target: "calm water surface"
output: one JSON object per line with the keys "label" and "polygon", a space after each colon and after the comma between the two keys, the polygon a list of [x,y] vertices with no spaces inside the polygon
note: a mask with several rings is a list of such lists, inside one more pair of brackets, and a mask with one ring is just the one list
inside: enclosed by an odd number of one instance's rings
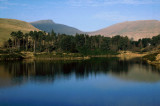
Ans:
{"label": "calm water surface", "polygon": [[96,105],[100,106],[107,105],[130,106],[137,106],[135,105],[146,106],[154,105],[156,106],[160,105],[160,70],[156,67],[148,64],[140,59],[124,60],[117,58],[93,58],[89,60],[77,61],[20,61],[0,62],[0,105],[17,105],[21,106],[28,105],[26,106],[37,105],[57,105],[61,106],[65,105],[69,106],[90,105]]}

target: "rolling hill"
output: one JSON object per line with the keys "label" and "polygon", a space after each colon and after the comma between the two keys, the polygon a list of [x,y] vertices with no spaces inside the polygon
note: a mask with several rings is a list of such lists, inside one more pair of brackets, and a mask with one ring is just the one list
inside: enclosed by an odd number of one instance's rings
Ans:
{"label": "rolling hill", "polygon": [[112,36],[119,35],[128,36],[130,38],[134,38],[134,40],[137,40],[141,38],[150,38],[159,34],[160,34],[160,21],[156,20],[142,20],[138,21],[129,21],[121,23],[116,24],[100,30],[92,32],[89,32],[90,35],[97,35],[99,34],[110,37]]}
{"label": "rolling hill", "polygon": [[32,31],[34,30],[38,31],[39,29],[36,28],[30,24],[26,22],[18,20],[12,19],[8,19],[0,18],[0,45],[2,45],[4,41],[8,40],[10,36],[10,34],[12,31],[16,31],[20,30],[25,33],[26,32],[28,32],[32,30]]}
{"label": "rolling hill", "polygon": [[[121,23],[115,24],[106,28],[96,31],[87,33],[90,35],[97,35],[99,34],[110,37],[117,35],[120,35],[127,36],[130,38],[134,38],[134,40],[138,40],[140,38],[150,38],[159,34],[160,34],[160,21],[156,20],[142,20],[138,21],[129,21]],[[8,19],[0,18],[0,45],[2,45],[4,41],[5,41],[10,37],[10,33],[13,31],[17,31],[20,30],[24,32],[28,32],[32,30],[36,30],[38,31],[39,29],[47,32],[51,32],[52,28],[56,33],[63,33],[71,35],[73,35],[77,33],[85,33],[75,28],[71,27],[61,24],[54,23],[52,20],[44,20],[33,22],[32,21],[30,25],[29,23],[23,21],[12,19]]]}
{"label": "rolling hill", "polygon": [[39,21],[31,22],[31,24],[35,27],[39,29],[47,32],[51,32],[52,30],[53,29],[55,33],[65,34],[74,35],[77,33],[83,33],[83,32],[77,29],[66,25],[54,23],[52,20],[41,20]]}

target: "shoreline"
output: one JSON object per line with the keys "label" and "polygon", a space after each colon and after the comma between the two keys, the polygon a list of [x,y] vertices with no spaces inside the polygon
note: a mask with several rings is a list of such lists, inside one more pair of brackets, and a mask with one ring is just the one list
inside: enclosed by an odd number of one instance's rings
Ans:
{"label": "shoreline", "polygon": [[158,52],[154,52],[154,53],[149,54],[143,57],[143,59],[147,61],[147,63],[154,65],[160,65],[160,54]]}
{"label": "shoreline", "polygon": [[[143,57],[149,53],[142,53],[144,54],[136,52],[134,53],[130,51],[119,51],[121,52],[117,52],[119,53],[114,55],[114,54],[98,55],[89,55],[85,56],[77,53],[63,53],[59,54],[51,53],[38,53],[34,54],[33,52],[23,52],[19,53],[5,54],[0,54],[0,61],[15,60],[25,60],[29,59],[36,60],[84,60],[96,57],[117,57],[122,59],[126,59],[139,58]],[[15,57],[12,57],[13,56]]]}

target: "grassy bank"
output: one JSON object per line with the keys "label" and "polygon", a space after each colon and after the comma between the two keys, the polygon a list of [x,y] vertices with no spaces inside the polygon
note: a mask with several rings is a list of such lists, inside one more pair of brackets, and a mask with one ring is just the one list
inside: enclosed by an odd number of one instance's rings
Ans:
{"label": "grassy bank", "polygon": [[34,55],[35,59],[40,60],[76,60],[87,59],[91,58],[89,56],[85,56],[81,54],[77,53],[37,53],[35,54]]}
{"label": "grassy bank", "polygon": [[143,56],[144,61],[145,60],[150,64],[151,64],[155,65],[160,64],[160,57],[159,53],[153,53]]}
{"label": "grassy bank", "polygon": [[141,57],[145,55],[145,54],[138,53],[134,53],[129,51],[122,51],[115,53],[116,52],[112,53],[111,52],[99,54],[97,53],[87,54],[77,53],[73,53],[53,52],[51,53],[41,52],[37,53],[29,52],[22,51],[24,52],[17,52],[11,53],[8,51],[2,51],[1,49],[0,54],[0,60],[7,60],[22,59],[26,59],[43,60],[77,60],[90,59],[92,57],[116,57],[128,59],[132,58]]}
{"label": "grassy bank", "polygon": [[0,60],[18,60],[23,59],[23,54],[19,53],[10,53],[8,54],[0,54]]}
{"label": "grassy bank", "polygon": [[154,54],[149,54],[144,56],[143,58],[147,60],[152,62],[155,61],[156,61],[156,55],[157,57],[158,53],[152,53]]}
{"label": "grassy bank", "polygon": [[19,52],[11,53],[10,53],[6,51],[1,51],[0,54],[0,60],[12,60],[16,59],[14,60],[21,59],[27,59],[42,60],[79,60],[90,59],[92,57],[115,57],[118,55],[116,54],[109,54],[97,55],[99,54],[94,55],[92,54],[88,55],[84,54],[86,55],[79,53],[56,53],[58,52],[50,53],[43,52],[39,53],[27,52],[23,52],[17,53]]}

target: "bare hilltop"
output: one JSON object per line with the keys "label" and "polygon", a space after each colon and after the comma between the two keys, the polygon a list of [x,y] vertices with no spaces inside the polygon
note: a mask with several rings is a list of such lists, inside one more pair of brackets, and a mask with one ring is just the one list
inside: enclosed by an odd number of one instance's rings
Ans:
{"label": "bare hilltop", "polygon": [[134,38],[134,40],[137,40],[141,38],[150,38],[159,34],[160,34],[160,21],[156,20],[140,20],[138,21],[128,21],[121,23],[115,24],[111,26],[107,27],[103,29],[98,30],[93,32],[89,32],[90,35],[100,35],[98,34],[110,37],[117,35],[128,36],[130,38]]}

